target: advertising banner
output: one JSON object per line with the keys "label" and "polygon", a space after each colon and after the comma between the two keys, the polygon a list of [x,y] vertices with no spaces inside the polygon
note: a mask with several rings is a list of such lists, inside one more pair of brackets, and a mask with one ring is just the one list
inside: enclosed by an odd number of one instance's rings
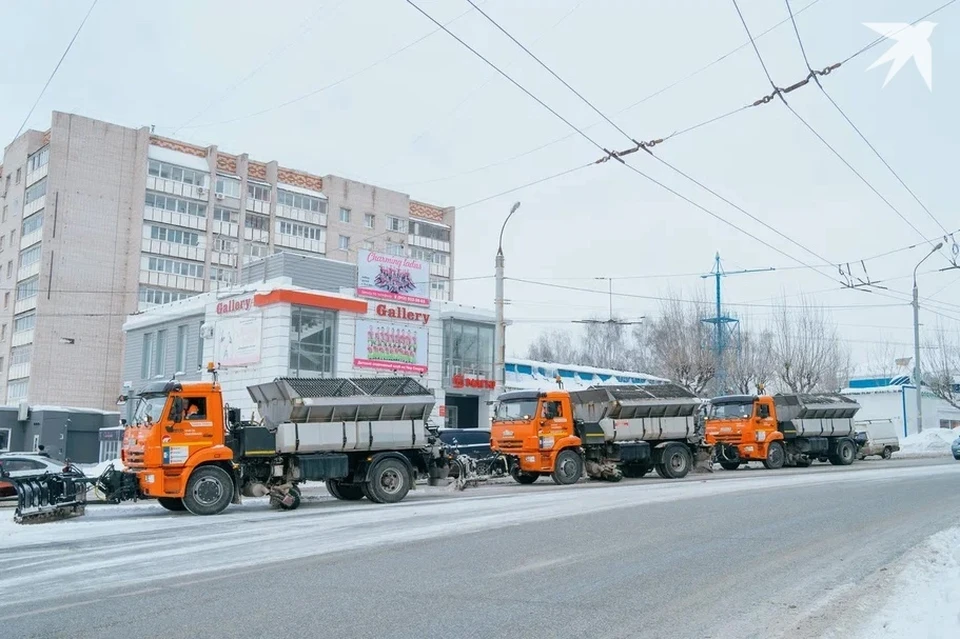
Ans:
{"label": "advertising banner", "polygon": [[401,373],[426,373],[428,369],[428,329],[422,326],[362,319],[356,321],[356,332],[354,344],[354,367],[394,371]]}
{"label": "advertising banner", "polygon": [[429,283],[429,264],[423,261],[401,256],[388,255],[360,249],[357,262],[358,274],[357,295],[361,296],[407,304],[426,306],[430,306]]}
{"label": "advertising banner", "polygon": [[223,367],[244,366],[259,363],[261,354],[262,316],[258,313],[252,316],[230,317],[217,320],[214,333],[215,345],[214,352],[217,365]]}

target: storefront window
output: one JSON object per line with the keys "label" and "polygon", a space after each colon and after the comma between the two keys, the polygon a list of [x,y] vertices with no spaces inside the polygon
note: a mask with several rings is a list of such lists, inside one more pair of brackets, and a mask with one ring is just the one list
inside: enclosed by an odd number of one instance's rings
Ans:
{"label": "storefront window", "polygon": [[461,374],[487,379],[493,379],[494,344],[494,329],[493,325],[453,320],[446,320],[444,326],[443,375],[447,384],[454,375]]}
{"label": "storefront window", "polygon": [[332,377],[334,373],[335,345],[336,341],[336,315],[333,311],[293,306],[292,311],[290,339],[290,354],[289,375],[293,377]]}

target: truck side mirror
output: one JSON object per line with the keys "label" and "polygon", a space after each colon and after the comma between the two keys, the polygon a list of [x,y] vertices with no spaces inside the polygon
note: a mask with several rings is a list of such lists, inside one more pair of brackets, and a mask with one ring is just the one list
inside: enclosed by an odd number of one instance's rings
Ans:
{"label": "truck side mirror", "polygon": [[175,423],[179,423],[182,421],[184,412],[184,401],[182,397],[175,397],[173,400],[171,412],[172,420]]}

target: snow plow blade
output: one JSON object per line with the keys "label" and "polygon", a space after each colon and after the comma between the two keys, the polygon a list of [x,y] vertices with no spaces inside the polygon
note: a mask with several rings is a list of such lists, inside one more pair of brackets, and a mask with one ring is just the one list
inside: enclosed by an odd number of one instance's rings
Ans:
{"label": "snow plow blade", "polygon": [[17,504],[14,516],[14,522],[21,524],[37,523],[84,515],[85,510],[87,487],[86,477],[69,474],[48,474],[43,476],[24,478],[8,478],[4,479],[13,484],[17,494]]}

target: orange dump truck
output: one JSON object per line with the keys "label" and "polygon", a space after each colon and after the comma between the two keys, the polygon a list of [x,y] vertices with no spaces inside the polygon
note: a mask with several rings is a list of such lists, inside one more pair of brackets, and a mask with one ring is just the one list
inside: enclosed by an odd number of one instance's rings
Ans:
{"label": "orange dump truck", "polygon": [[772,469],[788,466],[808,466],[815,460],[827,461],[836,465],[849,465],[855,460],[858,450],[855,435],[854,417],[861,406],[853,400],[840,394],[823,393],[819,394],[737,395],[717,397],[711,400],[706,425],[706,441],[713,449],[715,458],[724,469],[735,470],[743,463],[757,461]]}
{"label": "orange dump truck", "polygon": [[703,446],[703,424],[700,418],[701,401],[686,389],[673,384],[650,384],[646,385],[597,385],[581,391],[511,391],[498,396],[491,427],[491,449],[507,457],[510,474],[520,484],[531,484],[542,476],[550,476],[556,484],[573,484],[585,474],[591,478],[618,482],[623,476],[640,477],[654,470],[664,478],[681,478],[691,470],[699,457],[705,454]]}

